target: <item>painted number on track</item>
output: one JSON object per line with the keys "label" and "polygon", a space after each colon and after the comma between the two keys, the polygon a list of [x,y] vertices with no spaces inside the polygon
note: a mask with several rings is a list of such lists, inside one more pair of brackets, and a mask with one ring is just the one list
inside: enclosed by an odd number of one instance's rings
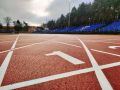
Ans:
{"label": "painted number on track", "polygon": [[62,58],[71,63],[75,65],[81,64],[85,63],[84,62],[78,59],[67,54],[60,51],[55,51],[53,52],[45,55],[47,56],[51,56],[56,55]]}

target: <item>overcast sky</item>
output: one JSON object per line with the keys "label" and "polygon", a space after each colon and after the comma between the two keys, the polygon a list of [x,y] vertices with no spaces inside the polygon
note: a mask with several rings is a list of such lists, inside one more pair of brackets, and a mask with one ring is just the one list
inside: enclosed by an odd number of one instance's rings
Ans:
{"label": "overcast sky", "polygon": [[[57,19],[61,14],[65,14],[68,13],[69,10],[68,5],[69,7],[68,0],[0,0],[0,22],[4,23],[3,22],[3,18],[7,16],[11,17],[13,20],[17,20],[18,19],[22,21],[25,21],[32,25],[39,25],[46,22],[47,21],[53,19]],[[71,0],[71,7],[76,6],[77,8],[79,4],[83,2],[87,3],[92,2],[94,1],[92,0]]]}

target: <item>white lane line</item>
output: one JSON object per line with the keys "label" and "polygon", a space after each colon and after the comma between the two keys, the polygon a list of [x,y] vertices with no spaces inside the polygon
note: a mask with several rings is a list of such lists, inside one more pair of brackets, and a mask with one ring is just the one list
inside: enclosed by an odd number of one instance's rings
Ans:
{"label": "white lane line", "polygon": [[103,69],[112,68],[113,67],[120,66],[120,62],[116,62],[114,63],[108,64],[100,66],[102,70]]}
{"label": "white lane line", "polygon": [[[120,57],[120,55],[118,54],[111,53],[107,52],[94,49],[90,49],[93,51],[101,53],[107,54]],[[75,44],[70,44],[62,42],[58,42],[58,43],[71,46],[79,48],[83,48],[82,47],[74,45]],[[57,42],[56,40],[55,42]]]}
{"label": "white lane line", "polygon": [[114,44],[120,44],[120,43],[111,42],[105,41],[86,41],[84,42],[88,42],[92,43],[90,42],[95,43],[99,43],[97,42],[103,43]]}
{"label": "white lane line", "polygon": [[81,47],[76,45],[63,42],[55,41],[56,42],[60,44],[71,46],[79,48],[81,48]]}
{"label": "white lane line", "polygon": [[[4,61],[1,66],[0,69],[0,87],[1,85],[5,74],[10,61],[13,53],[13,51],[10,51],[7,55],[5,59],[4,60]],[[19,35],[18,35],[14,43],[11,48],[11,50],[15,48],[17,41],[19,37]]]}
{"label": "white lane line", "polygon": [[[13,50],[20,49],[31,46],[38,44],[40,44],[45,42],[47,41],[42,41],[44,42],[36,43],[35,43],[28,45],[16,48]],[[70,44],[62,42],[54,41],[55,42],[66,45],[75,47],[80,48],[82,47],[72,44]],[[6,51],[1,51],[0,54],[11,51],[12,50],[4,50]],[[46,40],[49,41],[51,40]],[[19,41],[19,40],[18,39],[18,41]]]}
{"label": "white lane line", "polygon": [[106,42],[104,43],[116,44],[120,44],[120,43],[110,42]]}
{"label": "white lane line", "polygon": [[107,48],[114,49],[120,48],[120,46],[110,46]]}
{"label": "white lane line", "polygon": [[84,40],[87,42],[102,42],[113,41],[114,40],[115,41],[119,41],[119,39],[106,39],[104,40]]}
{"label": "white lane line", "polygon": [[5,53],[10,51],[12,50],[4,50],[6,51],[1,51],[0,54]]}
{"label": "white lane line", "polygon": [[[120,57],[120,55],[118,54],[111,53],[107,52],[94,49],[91,49],[92,51],[102,53],[111,55],[115,56]],[[78,48],[82,48],[82,47],[74,45],[75,44],[70,44],[62,42],[58,42],[59,43],[70,46],[77,47]],[[54,41],[56,42],[58,41]]]}
{"label": "white lane line", "polygon": [[[120,57],[120,55],[118,54],[111,53],[107,52],[94,49],[91,49],[92,51],[102,53],[111,55],[115,56]],[[82,47],[74,45],[75,44],[70,44],[62,42],[57,42],[60,43],[65,45],[74,46],[72,47],[82,48]],[[54,41],[56,42],[58,41]]]}
{"label": "white lane line", "polygon": [[118,54],[111,53],[107,52],[94,49],[91,49],[92,51],[101,53],[111,55],[115,56],[120,57],[120,55]]}
{"label": "white lane line", "polygon": [[20,88],[28,86],[37,84],[41,84],[41,83],[50,81],[59,79],[72,76],[75,75],[77,75],[85,73],[94,71],[93,68],[88,68],[86,69],[78,70],[64,73],[50,76],[36,79],[31,80],[23,82],[13,84],[1,87],[0,86],[0,90],[8,90]]}
{"label": "white lane line", "polygon": [[75,65],[84,64],[86,62],[83,62],[83,61],[69,55],[60,51],[54,51],[54,52],[47,54],[46,55],[46,56],[50,56],[57,55],[67,61]]}
{"label": "white lane line", "polygon": [[14,42],[12,41],[4,41],[0,42],[0,44],[3,43]]}
{"label": "white lane line", "polygon": [[52,40],[46,40],[48,41],[39,42],[41,43],[36,43],[24,46],[16,48],[13,50],[17,50],[21,49],[32,46],[37,45],[43,44]]}
{"label": "white lane line", "polygon": [[[0,90],[9,90],[14,89],[21,88],[33,85],[40,84],[46,82],[55,80],[64,78],[72,76],[79,75],[85,73],[92,72],[95,70],[92,68],[87,68],[85,69],[84,69],[73,71],[60,74],[48,76],[48,77],[39,78],[35,79],[22,82],[20,82],[8,85],[4,86],[2,86],[1,85]],[[101,69],[107,69],[113,67],[120,66],[120,62],[117,62],[115,63],[103,65],[100,66]]]}
{"label": "white lane line", "polygon": [[11,51],[17,50],[28,47],[32,46],[37,45],[43,44],[49,41],[52,41],[50,40],[46,40],[48,41],[44,41],[39,43],[35,43],[23,46],[16,48],[15,48],[11,50],[12,49],[9,50],[1,51],[0,54]]}
{"label": "white lane line", "polygon": [[[37,40],[42,40],[40,39],[45,40],[47,40],[43,38],[35,39],[37,38],[33,39],[29,39],[17,40],[20,41],[26,41]],[[4,43],[11,42],[15,42],[13,41],[1,41],[0,43]]]}
{"label": "white lane line", "polygon": [[113,90],[112,86],[111,85],[106,77],[99,66],[95,59],[87,47],[83,42],[83,40],[82,42],[79,38],[78,40],[80,41],[84,48],[89,58],[94,70],[95,70],[95,73],[99,82],[102,89],[103,90]]}

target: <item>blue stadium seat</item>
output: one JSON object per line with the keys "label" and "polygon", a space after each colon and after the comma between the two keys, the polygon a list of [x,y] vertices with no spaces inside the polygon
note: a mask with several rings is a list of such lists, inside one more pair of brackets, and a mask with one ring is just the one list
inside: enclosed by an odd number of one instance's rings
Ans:
{"label": "blue stadium seat", "polygon": [[[51,30],[43,31],[42,30],[43,33],[91,33],[95,31],[97,29],[104,25],[105,24],[95,24],[87,26],[71,27],[68,27],[55,29]],[[38,29],[37,31],[36,29],[36,34],[38,32],[39,33],[40,32],[41,32],[42,31],[39,31]]]}
{"label": "blue stadium seat", "polygon": [[120,21],[116,21],[111,24],[99,30],[99,32],[104,33],[118,33],[119,32],[120,34]]}

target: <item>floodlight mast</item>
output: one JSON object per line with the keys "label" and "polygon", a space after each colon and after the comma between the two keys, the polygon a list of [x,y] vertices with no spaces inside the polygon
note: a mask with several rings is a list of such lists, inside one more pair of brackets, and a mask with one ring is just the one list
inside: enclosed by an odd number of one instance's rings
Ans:
{"label": "floodlight mast", "polygon": [[70,0],[67,0],[69,5],[69,16],[68,23],[68,27],[70,27],[71,23],[71,4]]}

